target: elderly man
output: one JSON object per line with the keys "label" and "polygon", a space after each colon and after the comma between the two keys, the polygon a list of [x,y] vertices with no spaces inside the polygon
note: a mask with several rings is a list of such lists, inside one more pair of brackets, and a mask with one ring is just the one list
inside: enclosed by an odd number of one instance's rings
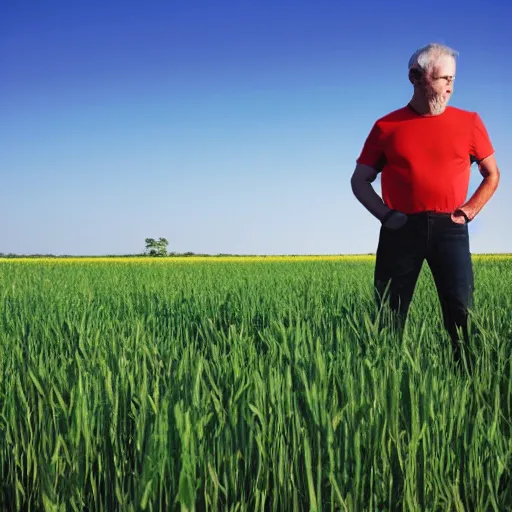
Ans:
{"label": "elderly man", "polygon": [[[494,150],[483,122],[477,113],[446,106],[453,92],[457,52],[441,44],[430,44],[417,50],[410,58],[408,78],[414,88],[412,98],[407,105],[386,115],[375,122],[364,144],[351,179],[353,193],[363,206],[381,222],[374,277],[378,306],[388,300],[399,329],[403,327],[423,261],[427,261],[434,279],[441,306],[445,327],[452,341],[454,359],[459,363],[462,355],[469,365],[464,346],[468,340],[467,318],[473,295],[473,276],[467,224],[476,216],[491,197],[498,186],[499,172],[494,155]],[[473,161],[477,162],[483,180],[471,198],[466,201],[470,175],[470,166]],[[370,185],[381,171],[382,200]]]}

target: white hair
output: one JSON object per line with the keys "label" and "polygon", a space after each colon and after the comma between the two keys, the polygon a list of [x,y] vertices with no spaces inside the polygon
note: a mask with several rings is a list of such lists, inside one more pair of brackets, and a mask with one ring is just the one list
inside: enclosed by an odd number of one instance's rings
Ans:
{"label": "white hair", "polygon": [[458,52],[447,46],[437,43],[431,43],[416,50],[409,59],[408,68],[411,69],[419,69],[423,71],[428,72],[439,57],[448,56],[456,59],[458,55]]}

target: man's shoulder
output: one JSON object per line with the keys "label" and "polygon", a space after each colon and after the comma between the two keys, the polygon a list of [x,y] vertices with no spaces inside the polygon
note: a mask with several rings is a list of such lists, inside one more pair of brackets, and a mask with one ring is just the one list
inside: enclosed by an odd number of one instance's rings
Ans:
{"label": "man's shoulder", "polygon": [[392,111],[386,114],[379,117],[374,123],[372,133],[377,134],[383,134],[387,133],[391,130],[392,131],[397,124],[411,117],[411,113],[409,108],[405,106]]}
{"label": "man's shoulder", "polygon": [[394,110],[384,115],[377,119],[376,124],[390,123],[395,122],[401,121],[405,119],[410,116],[410,110],[408,106],[404,106]]}
{"label": "man's shoulder", "polygon": [[447,106],[446,108],[446,112],[450,114],[451,116],[456,117],[463,119],[473,118],[475,116],[476,112],[467,110],[452,106]]}

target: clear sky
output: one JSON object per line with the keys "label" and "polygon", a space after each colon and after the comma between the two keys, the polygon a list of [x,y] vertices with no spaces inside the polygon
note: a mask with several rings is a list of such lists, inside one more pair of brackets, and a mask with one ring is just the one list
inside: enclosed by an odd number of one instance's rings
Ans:
{"label": "clear sky", "polygon": [[[4,1],[0,8],[0,252],[91,255],[142,253],[145,237],[167,237],[170,251],[203,253],[270,254],[316,254],[375,253],[380,224],[354,198],[349,184],[358,154],[375,119],[408,103],[413,90],[407,79],[407,61],[415,49],[434,40],[449,45],[459,52],[456,84],[450,105],[479,112],[490,134],[502,176],[498,191],[470,226],[472,252],[512,252],[512,128],[512,100],[505,94],[512,89],[512,1],[505,0],[433,2],[389,1],[172,0],[167,2],[95,1]],[[473,165],[470,194],[480,182],[479,170]]]}

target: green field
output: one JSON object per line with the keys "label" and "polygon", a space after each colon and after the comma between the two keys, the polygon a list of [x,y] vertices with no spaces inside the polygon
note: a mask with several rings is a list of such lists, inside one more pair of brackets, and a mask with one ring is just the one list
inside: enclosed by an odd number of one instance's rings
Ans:
{"label": "green field", "polygon": [[283,259],[159,261],[0,261],[0,510],[90,511],[187,510],[236,511],[364,510],[499,511],[512,510],[512,258],[475,258],[475,308],[470,324],[475,367],[472,376],[452,364],[450,342],[444,332],[433,281],[426,266],[419,281],[403,340],[398,340],[388,328],[378,332],[371,285],[374,265],[372,258],[320,260]]}

